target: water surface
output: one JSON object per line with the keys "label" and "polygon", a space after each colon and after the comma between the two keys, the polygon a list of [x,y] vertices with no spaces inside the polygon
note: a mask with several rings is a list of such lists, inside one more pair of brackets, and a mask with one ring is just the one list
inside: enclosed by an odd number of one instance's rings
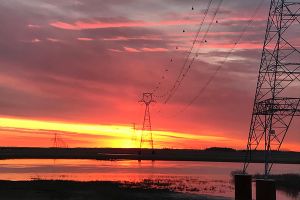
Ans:
{"label": "water surface", "polygon": [[[231,171],[242,169],[242,163],[207,162],[179,161],[137,161],[133,160],[111,161],[107,161],[72,159],[10,159],[0,161],[0,179],[5,180],[22,180],[45,179],[73,180],[78,181],[110,181],[133,182],[142,184],[148,187],[161,188],[168,188],[176,191],[200,194],[205,194],[217,196],[234,197],[234,187],[232,183]],[[273,174],[292,173],[300,173],[300,165],[288,164],[275,164],[273,170]],[[252,174],[263,172],[263,164],[251,164],[248,171]],[[300,196],[296,197],[292,197],[281,191],[277,191],[277,199],[288,200],[300,199]]]}

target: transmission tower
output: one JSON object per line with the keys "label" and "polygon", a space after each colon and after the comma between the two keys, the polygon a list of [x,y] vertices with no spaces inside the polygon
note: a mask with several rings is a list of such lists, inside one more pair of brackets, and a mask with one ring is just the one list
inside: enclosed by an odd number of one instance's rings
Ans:
{"label": "transmission tower", "polygon": [[282,144],[288,131],[294,116],[300,116],[299,104],[300,100],[299,86],[300,82],[300,51],[296,48],[300,46],[295,44],[295,28],[299,29],[300,19],[300,2],[288,0],[272,0],[270,7],[266,32],[261,60],[259,73],[250,128],[247,147],[247,153],[243,170],[245,174],[248,166],[252,159],[252,152],[258,149],[265,149],[265,176],[268,176],[273,166],[272,155],[273,151],[279,151]]}
{"label": "transmission tower", "polygon": [[68,146],[58,134],[56,131],[54,134],[53,143],[53,147],[56,148],[68,148]]}
{"label": "transmission tower", "polygon": [[136,124],[135,123],[131,124],[133,125],[132,128],[133,133],[132,131],[132,136],[131,140],[134,142],[135,142],[137,138],[136,135]]}
{"label": "transmission tower", "polygon": [[141,154],[142,147],[144,142],[149,142],[152,150],[152,154],[154,154],[154,149],[152,133],[151,121],[150,114],[150,104],[156,101],[153,100],[153,93],[143,93],[143,97],[142,98],[139,102],[141,102],[145,104],[145,110],[143,124],[142,132],[140,142],[140,147],[139,154]]}

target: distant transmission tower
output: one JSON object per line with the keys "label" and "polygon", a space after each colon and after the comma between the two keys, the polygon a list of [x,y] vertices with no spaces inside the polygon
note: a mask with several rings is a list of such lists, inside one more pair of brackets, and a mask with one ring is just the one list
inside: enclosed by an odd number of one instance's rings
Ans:
{"label": "distant transmission tower", "polygon": [[135,123],[131,124],[133,125],[132,130],[133,130],[132,135],[131,141],[132,140],[134,143],[137,139],[136,134],[136,124]]}
{"label": "distant transmission tower", "polygon": [[56,131],[54,134],[53,143],[53,147],[56,148],[68,148],[68,146],[58,134]]}
{"label": "distant transmission tower", "polygon": [[261,61],[255,98],[249,135],[247,147],[247,153],[243,170],[245,173],[252,158],[252,151],[257,149],[263,147],[265,151],[265,176],[268,176],[273,165],[272,156],[272,152],[279,151],[281,146],[288,131],[291,123],[294,116],[300,116],[299,104],[300,100],[299,86],[300,82],[300,51],[296,48],[300,46],[295,44],[295,39],[299,38],[294,29],[297,27],[299,31],[299,27],[294,25],[299,25],[300,9],[300,2],[284,0],[272,0],[270,8],[264,44]]}
{"label": "distant transmission tower", "polygon": [[143,102],[145,105],[145,110],[143,124],[142,132],[140,142],[140,147],[139,154],[141,154],[143,142],[149,142],[152,150],[152,154],[154,154],[154,149],[152,133],[151,121],[150,114],[150,104],[156,101],[153,100],[153,93],[143,93],[143,98],[138,102]]}

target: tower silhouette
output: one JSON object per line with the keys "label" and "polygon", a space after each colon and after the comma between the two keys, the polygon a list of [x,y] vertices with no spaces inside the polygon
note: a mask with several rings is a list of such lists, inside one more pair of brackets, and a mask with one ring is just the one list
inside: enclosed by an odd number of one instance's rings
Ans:
{"label": "tower silhouette", "polygon": [[131,137],[132,142],[136,142],[137,138],[136,133],[136,123],[133,123],[132,126],[132,132],[133,130],[132,135],[132,139]]}
{"label": "tower silhouette", "polygon": [[143,97],[142,98],[139,102],[141,102],[145,104],[145,109],[144,116],[143,125],[140,142],[140,147],[139,154],[141,154],[143,143],[147,142],[150,143],[150,146],[152,150],[152,154],[154,154],[154,148],[152,132],[151,120],[150,113],[150,104],[156,101],[153,100],[153,93],[143,93]]}
{"label": "tower silhouette", "polygon": [[[295,28],[299,28],[300,6],[300,2],[284,0],[272,0],[270,7],[266,32],[260,66],[252,116],[247,147],[247,154],[245,159],[243,171],[246,172],[248,166],[251,161],[253,151],[259,149],[265,149],[265,176],[269,175],[273,165],[272,155],[274,151],[279,151],[291,124],[294,116],[300,116],[299,102],[300,102],[299,86],[300,80],[300,51],[296,48],[300,46],[296,44],[297,33],[295,36]],[[298,92],[294,89],[298,87]]]}
{"label": "tower silhouette", "polygon": [[54,148],[68,148],[68,146],[64,141],[59,135],[57,132],[54,132],[53,145]]}

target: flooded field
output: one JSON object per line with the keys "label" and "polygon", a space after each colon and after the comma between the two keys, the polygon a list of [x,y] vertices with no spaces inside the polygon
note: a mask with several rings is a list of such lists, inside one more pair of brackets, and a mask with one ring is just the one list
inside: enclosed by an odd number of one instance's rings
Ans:
{"label": "flooded field", "polygon": [[[10,159],[10,160],[0,160],[0,179],[5,180],[23,180],[46,179],[85,181],[111,181],[130,182],[130,185],[139,184],[151,188],[167,188],[176,191],[188,193],[203,194],[217,196],[230,197],[234,197],[234,186],[232,182],[231,172],[242,168],[242,163],[201,162],[181,161],[142,161],[140,162],[132,160],[112,161],[83,160],[67,159],[60,159],[56,160],[50,159]],[[290,164],[275,164],[273,170],[273,174],[292,173],[300,173],[300,165]],[[278,199],[289,200],[300,199],[300,196],[291,195],[283,191],[278,190],[277,193]],[[252,164],[249,171],[252,174],[263,172],[263,164]]]}

